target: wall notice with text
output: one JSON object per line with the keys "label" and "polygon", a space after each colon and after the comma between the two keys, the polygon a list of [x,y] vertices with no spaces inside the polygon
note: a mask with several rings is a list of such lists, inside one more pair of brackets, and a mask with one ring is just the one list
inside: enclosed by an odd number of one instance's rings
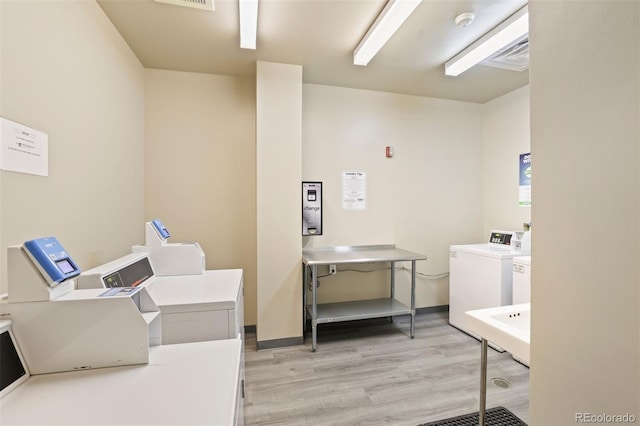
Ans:
{"label": "wall notice with text", "polygon": [[39,131],[0,117],[0,169],[16,172],[31,174],[42,176],[48,176],[48,135]]}

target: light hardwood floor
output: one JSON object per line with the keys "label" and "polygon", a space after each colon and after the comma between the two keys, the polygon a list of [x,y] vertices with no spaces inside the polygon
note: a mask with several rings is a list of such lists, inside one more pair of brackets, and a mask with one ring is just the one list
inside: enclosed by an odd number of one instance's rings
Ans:
{"label": "light hardwood floor", "polygon": [[[393,323],[383,319],[319,326],[317,352],[311,352],[311,337],[308,329],[304,345],[256,351],[256,334],[247,334],[245,360],[246,372],[244,418],[247,425],[414,425],[477,411],[480,385],[480,342],[448,325],[447,312],[417,315],[415,339],[409,338],[409,317],[396,318]],[[527,423],[528,417],[529,369],[516,361],[508,354],[489,349],[488,364],[487,407],[503,406]],[[501,388],[491,383],[491,378],[501,378],[511,383],[511,388]]]}

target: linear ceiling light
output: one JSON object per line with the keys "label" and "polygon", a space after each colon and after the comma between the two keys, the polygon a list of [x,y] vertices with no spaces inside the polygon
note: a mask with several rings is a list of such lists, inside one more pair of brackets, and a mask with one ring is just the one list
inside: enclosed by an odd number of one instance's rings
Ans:
{"label": "linear ceiling light", "polygon": [[239,0],[240,39],[240,47],[244,49],[256,49],[257,29],[258,7],[258,0]]}
{"label": "linear ceiling light", "polygon": [[382,11],[357,47],[354,52],[354,65],[359,65],[366,66],[409,16],[421,2],[423,0],[389,0]]}
{"label": "linear ceiling light", "polygon": [[524,7],[455,56],[445,63],[445,74],[451,76],[456,76],[482,61],[528,33],[528,6]]}

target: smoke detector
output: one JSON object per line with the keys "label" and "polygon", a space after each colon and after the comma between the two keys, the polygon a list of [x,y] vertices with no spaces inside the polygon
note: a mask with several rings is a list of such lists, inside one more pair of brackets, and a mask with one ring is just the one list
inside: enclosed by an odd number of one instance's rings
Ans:
{"label": "smoke detector", "polygon": [[154,0],[159,3],[164,3],[173,5],[186,7],[199,9],[201,10],[214,11],[214,5],[213,0]]}
{"label": "smoke detector", "polygon": [[474,13],[470,12],[460,13],[455,19],[454,22],[460,27],[465,27],[471,24],[473,21],[475,17]]}

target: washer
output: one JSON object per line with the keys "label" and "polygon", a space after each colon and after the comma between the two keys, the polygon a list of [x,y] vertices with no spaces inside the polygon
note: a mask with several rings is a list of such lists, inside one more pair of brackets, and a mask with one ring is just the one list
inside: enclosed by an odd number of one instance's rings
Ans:
{"label": "washer", "polygon": [[530,254],[530,252],[518,251],[514,248],[521,245],[515,243],[521,233],[493,230],[487,244],[455,245],[450,246],[450,282],[449,321],[451,325],[478,339],[481,338],[466,328],[465,311],[494,307],[512,304],[513,257]]}

